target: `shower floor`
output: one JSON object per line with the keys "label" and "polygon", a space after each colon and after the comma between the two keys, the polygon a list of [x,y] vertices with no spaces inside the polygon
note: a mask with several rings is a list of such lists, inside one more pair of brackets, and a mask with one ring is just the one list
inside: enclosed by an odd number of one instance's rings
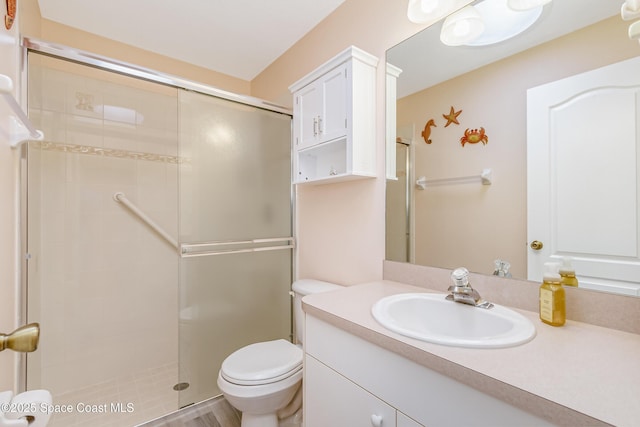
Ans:
{"label": "shower floor", "polygon": [[53,405],[71,405],[72,413],[53,413],[49,425],[51,427],[77,427],[81,426],[102,427],[119,427],[134,426],[162,416],[178,409],[178,392],[174,391],[173,387],[178,381],[178,363],[172,363],[144,371],[131,376],[100,383],[93,386],[58,395],[53,396]]}

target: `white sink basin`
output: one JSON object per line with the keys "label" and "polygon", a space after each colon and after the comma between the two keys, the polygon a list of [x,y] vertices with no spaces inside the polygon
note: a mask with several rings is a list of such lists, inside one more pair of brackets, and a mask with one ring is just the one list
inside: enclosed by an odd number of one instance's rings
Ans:
{"label": "white sink basin", "polygon": [[527,342],[534,338],[536,331],[531,321],[513,310],[497,305],[490,309],[480,308],[445,300],[445,294],[415,293],[404,293],[383,298],[374,304],[372,308],[373,317],[384,327],[399,334],[427,342],[451,346],[474,348],[502,348],[516,346]]}

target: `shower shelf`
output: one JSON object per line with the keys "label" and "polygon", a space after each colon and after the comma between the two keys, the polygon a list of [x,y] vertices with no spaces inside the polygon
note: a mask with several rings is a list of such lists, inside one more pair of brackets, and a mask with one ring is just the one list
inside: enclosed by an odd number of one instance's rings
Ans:
{"label": "shower shelf", "polygon": [[13,83],[10,77],[0,74],[0,93],[16,116],[9,115],[9,139],[11,147],[15,148],[19,146],[23,143],[32,140],[43,140],[44,134],[33,125],[12,94],[13,88]]}

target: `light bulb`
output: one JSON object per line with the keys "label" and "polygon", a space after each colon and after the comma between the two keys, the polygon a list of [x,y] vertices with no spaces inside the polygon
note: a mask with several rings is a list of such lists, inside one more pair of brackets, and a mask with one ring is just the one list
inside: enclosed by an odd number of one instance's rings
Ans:
{"label": "light bulb", "polygon": [[467,20],[463,20],[456,23],[453,30],[454,35],[458,37],[463,37],[467,36],[470,32],[470,28],[471,28],[469,23]]}
{"label": "light bulb", "polygon": [[626,0],[625,3],[626,3],[626,7],[631,11],[635,12],[640,11],[640,0]]}
{"label": "light bulb", "polygon": [[445,20],[443,24],[440,36],[441,41],[446,45],[451,46],[458,46],[469,42],[475,39],[484,32],[485,26],[481,16],[473,6],[467,6],[462,9],[448,16]]}
{"label": "light bulb", "polygon": [[439,6],[439,0],[421,0],[421,10],[426,14],[430,14],[434,12]]}

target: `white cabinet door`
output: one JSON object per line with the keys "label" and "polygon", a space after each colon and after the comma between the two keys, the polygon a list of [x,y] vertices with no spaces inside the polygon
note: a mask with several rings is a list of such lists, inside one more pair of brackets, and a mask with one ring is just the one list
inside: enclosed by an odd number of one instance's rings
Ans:
{"label": "white cabinet door", "polygon": [[640,122],[640,58],[635,58],[531,89],[527,93],[528,240],[530,245],[534,239],[543,243],[541,250],[528,249],[528,279],[541,281],[544,262],[570,256],[581,286],[636,295],[640,295],[640,232],[639,228],[640,196],[640,133],[638,126]]}
{"label": "white cabinet door", "polygon": [[347,132],[347,113],[349,100],[347,94],[347,88],[349,64],[344,64],[339,67],[331,71],[320,80],[319,84],[321,85],[323,97],[322,110],[319,121],[320,138],[320,142],[323,142],[346,136]]}
{"label": "white cabinet door", "polygon": [[319,125],[320,127],[319,119],[323,109],[322,105],[323,101],[322,87],[316,84],[312,84],[300,90],[296,95],[294,108],[295,110],[294,120],[296,149],[300,149],[311,146],[318,143],[320,134]]}
{"label": "white cabinet door", "polygon": [[304,363],[304,373],[305,377],[303,383],[305,388],[304,405],[304,417],[305,427],[396,427],[396,410],[365,390],[307,354]]}
{"label": "white cabinet door", "polygon": [[345,136],[347,132],[347,109],[348,105],[347,88],[347,74],[348,64],[343,64],[297,92],[295,96],[296,148],[303,149],[324,142]]}

